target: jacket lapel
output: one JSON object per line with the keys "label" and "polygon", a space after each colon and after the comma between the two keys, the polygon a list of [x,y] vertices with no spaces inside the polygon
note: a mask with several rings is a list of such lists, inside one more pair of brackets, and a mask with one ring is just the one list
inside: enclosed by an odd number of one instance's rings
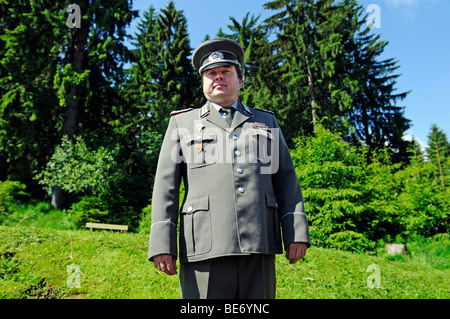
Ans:
{"label": "jacket lapel", "polygon": [[200,109],[200,117],[205,118],[209,122],[221,128],[226,131],[233,130],[240,125],[245,122],[251,117],[253,117],[253,115],[249,108],[243,105],[242,103],[238,102],[236,111],[234,115],[233,121],[230,128],[225,120],[209,101]]}
{"label": "jacket lapel", "polygon": [[245,122],[251,117],[253,117],[253,115],[249,109],[242,104],[243,103],[238,102],[237,106],[237,110],[235,113],[232,124],[231,125],[231,129],[233,130],[240,125]]}
{"label": "jacket lapel", "polygon": [[208,101],[202,109],[201,116],[201,117],[205,117],[207,121],[217,126],[218,126],[224,130],[227,130],[228,126],[227,122],[225,120],[215,108],[211,105],[209,101]]}

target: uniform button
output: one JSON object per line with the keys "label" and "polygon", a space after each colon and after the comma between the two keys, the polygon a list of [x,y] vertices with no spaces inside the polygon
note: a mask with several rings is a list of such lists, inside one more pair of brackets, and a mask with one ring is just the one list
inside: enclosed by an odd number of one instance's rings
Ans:
{"label": "uniform button", "polygon": [[188,212],[192,212],[193,211],[193,207],[191,206],[190,205],[187,209]]}
{"label": "uniform button", "polygon": [[238,138],[237,134],[236,136],[235,134],[232,138],[234,139],[232,140],[237,140]]}
{"label": "uniform button", "polygon": [[241,154],[242,153],[238,150],[236,150],[235,153],[236,156],[240,156]]}
{"label": "uniform button", "polygon": [[242,168],[238,168],[237,171],[240,175],[241,174],[243,173],[243,169]]}
{"label": "uniform button", "polygon": [[202,136],[200,135],[198,135],[197,138],[197,140],[202,140]]}
{"label": "uniform button", "polygon": [[245,191],[246,190],[242,187],[238,187],[240,188],[238,189],[240,193],[244,193]]}

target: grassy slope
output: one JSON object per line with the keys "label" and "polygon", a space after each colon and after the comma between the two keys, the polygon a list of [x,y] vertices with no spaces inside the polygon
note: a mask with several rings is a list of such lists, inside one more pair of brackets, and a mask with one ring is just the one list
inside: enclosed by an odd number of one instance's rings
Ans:
{"label": "grassy slope", "polygon": [[[148,235],[127,233],[52,230],[20,226],[16,228],[0,226],[0,298],[137,298],[179,298],[178,276],[167,276],[158,272],[147,259]],[[306,259],[294,265],[289,265],[281,254],[277,259],[277,298],[295,299],[302,298],[450,298],[449,286],[450,272],[449,268],[439,269],[415,257],[399,261],[392,261],[385,258],[321,248],[310,248]],[[67,267],[72,264],[79,265],[81,272],[81,288],[67,288],[68,275]],[[366,272],[368,266],[374,263],[381,268],[381,287],[370,289],[365,282],[372,272]]]}

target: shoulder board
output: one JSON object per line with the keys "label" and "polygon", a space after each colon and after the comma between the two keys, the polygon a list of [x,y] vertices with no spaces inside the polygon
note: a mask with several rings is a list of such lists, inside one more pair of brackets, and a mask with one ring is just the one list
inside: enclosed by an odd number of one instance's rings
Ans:
{"label": "shoulder board", "polygon": [[274,112],[269,110],[257,108],[253,109],[256,110],[261,111],[272,114],[273,116],[274,114]]}
{"label": "shoulder board", "polygon": [[189,108],[187,109],[172,111],[170,114],[170,116],[172,116],[183,113],[193,110],[193,108]]}

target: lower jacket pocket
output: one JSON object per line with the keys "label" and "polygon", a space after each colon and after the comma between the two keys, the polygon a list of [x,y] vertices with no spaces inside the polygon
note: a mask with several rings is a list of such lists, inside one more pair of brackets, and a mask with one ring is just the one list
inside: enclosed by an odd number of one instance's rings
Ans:
{"label": "lower jacket pocket", "polygon": [[187,256],[197,255],[206,253],[210,251],[212,246],[211,233],[211,220],[209,208],[209,196],[194,198],[187,201],[184,203],[181,213],[181,221],[182,227],[180,237],[181,235],[181,252],[185,251]]}

